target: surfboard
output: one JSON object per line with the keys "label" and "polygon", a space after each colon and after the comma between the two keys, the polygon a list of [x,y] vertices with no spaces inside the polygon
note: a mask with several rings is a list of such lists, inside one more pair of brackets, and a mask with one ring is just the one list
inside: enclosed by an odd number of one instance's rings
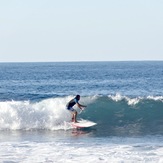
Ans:
{"label": "surfboard", "polygon": [[85,120],[79,120],[78,123],[73,122],[71,123],[73,127],[78,128],[87,128],[97,125],[97,123],[91,121]]}

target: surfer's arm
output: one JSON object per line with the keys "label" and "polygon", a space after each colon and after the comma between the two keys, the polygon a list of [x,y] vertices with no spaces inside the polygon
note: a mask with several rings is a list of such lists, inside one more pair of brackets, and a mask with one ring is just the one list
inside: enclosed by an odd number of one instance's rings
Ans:
{"label": "surfer's arm", "polygon": [[77,103],[77,106],[82,110],[83,107],[87,107],[84,105],[80,105],[82,104]]}

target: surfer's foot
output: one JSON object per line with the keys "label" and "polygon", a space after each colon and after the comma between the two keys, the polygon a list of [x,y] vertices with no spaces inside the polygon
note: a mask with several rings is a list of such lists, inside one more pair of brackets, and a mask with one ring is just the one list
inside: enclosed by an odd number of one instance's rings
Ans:
{"label": "surfer's foot", "polygon": [[71,121],[75,123],[80,123],[78,121],[73,118],[72,119]]}

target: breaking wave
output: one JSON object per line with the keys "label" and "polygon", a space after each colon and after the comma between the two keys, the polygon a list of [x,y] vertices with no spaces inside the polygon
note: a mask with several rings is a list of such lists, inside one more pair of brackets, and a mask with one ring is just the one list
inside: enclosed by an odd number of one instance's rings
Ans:
{"label": "breaking wave", "polygon": [[[97,123],[97,126],[93,127],[101,134],[125,135],[128,134],[132,135],[149,134],[163,134],[163,96],[158,96],[136,97],[132,98],[118,94],[117,95],[99,96],[89,96],[81,97],[80,103],[87,105],[87,108],[81,112],[76,108],[79,113],[78,118],[91,120]],[[0,101],[0,130],[41,130],[39,129],[48,130],[58,130],[62,129],[65,130],[73,128],[70,123],[71,117],[70,112],[65,109],[66,103],[74,96],[67,96],[65,97],[50,98],[38,102],[24,101]]]}

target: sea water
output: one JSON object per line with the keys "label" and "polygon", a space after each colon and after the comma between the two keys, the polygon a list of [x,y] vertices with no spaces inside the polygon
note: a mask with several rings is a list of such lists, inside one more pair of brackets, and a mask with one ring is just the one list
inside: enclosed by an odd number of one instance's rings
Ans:
{"label": "sea water", "polygon": [[[154,162],[163,163],[163,66],[163,62],[153,61],[145,62],[145,61],[140,62],[65,62],[43,63],[0,63],[0,162],[5,163],[15,163],[19,162],[28,163],[34,163],[71,162],[106,163],[111,162],[115,163],[136,162]],[[96,122],[98,125],[85,129],[74,129],[70,123],[71,117],[70,112],[65,109],[66,103],[77,95],[75,94],[80,94],[81,98],[80,103],[88,106],[81,112],[76,106],[74,107],[78,112],[78,119],[84,119]]]}

